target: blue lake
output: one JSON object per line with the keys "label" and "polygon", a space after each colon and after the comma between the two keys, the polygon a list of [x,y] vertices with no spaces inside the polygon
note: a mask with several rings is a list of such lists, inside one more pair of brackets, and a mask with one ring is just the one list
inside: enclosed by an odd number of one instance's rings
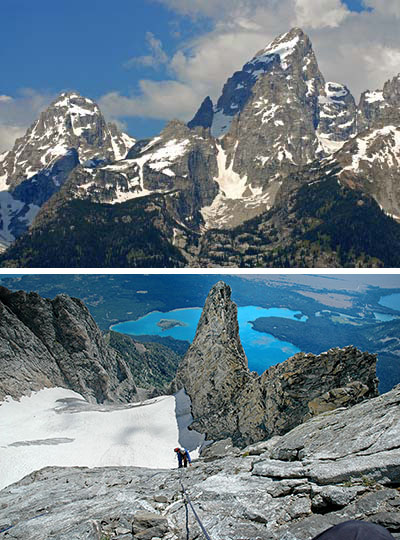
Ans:
{"label": "blue lake", "polygon": [[390,308],[394,310],[400,311],[400,293],[395,293],[397,294],[393,294],[381,297],[378,303],[383,306],[386,307]]}
{"label": "blue lake", "polygon": [[398,318],[397,316],[386,314],[382,313],[374,312],[375,319],[376,319],[379,321],[386,322],[394,320]]}
{"label": "blue lake", "polygon": [[[269,367],[285,360],[300,350],[292,344],[278,340],[272,335],[255,331],[249,322],[261,317],[276,317],[287,318],[299,321],[299,325],[308,319],[298,311],[279,308],[263,308],[255,306],[238,307],[239,334],[249,363],[249,369],[261,373]],[[201,308],[186,308],[163,313],[155,311],[135,321],[130,321],[113,325],[111,330],[132,335],[151,335],[170,336],[174,338],[191,342],[193,340],[202,310]],[[179,321],[185,325],[163,330],[157,323],[162,319]]]}

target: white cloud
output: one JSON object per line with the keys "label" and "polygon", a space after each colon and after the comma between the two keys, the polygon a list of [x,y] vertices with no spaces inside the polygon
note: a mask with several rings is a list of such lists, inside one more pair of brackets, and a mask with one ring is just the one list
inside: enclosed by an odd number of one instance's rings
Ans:
{"label": "white cloud", "polygon": [[[210,17],[214,19],[223,19],[235,13],[240,12],[244,13],[261,5],[266,3],[266,0],[182,0],[153,0],[153,1],[164,4],[171,9],[186,15],[197,17],[200,16]],[[277,0],[272,0],[273,4]],[[270,4],[271,0],[267,0]]]}
{"label": "white cloud", "polygon": [[16,139],[24,135],[26,129],[17,126],[9,125],[0,125],[0,154],[6,151],[11,149]]}
{"label": "white cloud", "polygon": [[123,64],[125,68],[130,68],[138,65],[147,67],[151,67],[155,69],[164,64],[168,63],[168,58],[167,54],[163,50],[162,42],[154,36],[153,32],[146,32],[146,40],[151,54],[132,58]]}
{"label": "white cloud", "polygon": [[141,80],[139,84],[141,93],[138,95],[128,96],[124,96],[117,92],[111,92],[101,97],[98,101],[100,108],[107,119],[115,122],[121,117],[144,117],[170,120],[174,118],[179,118],[185,120],[190,119],[192,112],[197,106],[201,96],[195,93],[191,87],[177,81],[161,81]]}
{"label": "white cloud", "polygon": [[315,28],[336,27],[348,16],[349,12],[346,6],[342,4],[341,0],[318,0],[318,3],[313,0],[295,0],[295,4],[297,24],[301,27]]}
{"label": "white cloud", "polygon": [[31,89],[21,89],[16,97],[4,95],[0,95],[0,152],[11,149],[16,139],[24,134],[27,129],[37,118],[40,112],[46,108],[50,102],[53,96],[41,94]]}
{"label": "white cloud", "polygon": [[376,11],[381,13],[387,16],[394,16],[400,19],[400,4],[399,0],[363,0],[363,4],[367,7],[372,8]]}

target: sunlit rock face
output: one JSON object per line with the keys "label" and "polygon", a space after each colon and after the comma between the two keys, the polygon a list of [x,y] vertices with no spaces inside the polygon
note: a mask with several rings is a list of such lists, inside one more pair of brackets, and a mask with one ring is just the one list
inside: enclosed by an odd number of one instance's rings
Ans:
{"label": "sunlit rock face", "polygon": [[79,393],[91,401],[130,401],[135,399],[136,389],[129,367],[120,355],[106,343],[101,332],[83,302],[63,294],[58,296],[53,300],[43,298],[36,293],[12,292],[0,286],[0,343],[1,359],[0,382],[0,400],[8,395],[17,398],[45,387],[62,387],[71,389]]}

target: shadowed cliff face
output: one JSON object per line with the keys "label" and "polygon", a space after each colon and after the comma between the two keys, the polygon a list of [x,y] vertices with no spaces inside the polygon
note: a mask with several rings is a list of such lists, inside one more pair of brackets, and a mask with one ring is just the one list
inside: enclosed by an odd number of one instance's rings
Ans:
{"label": "shadowed cliff face", "polygon": [[132,401],[136,393],[136,388],[127,364],[112,348],[106,345],[101,332],[85,306],[80,300],[71,298],[63,294],[52,300],[45,299],[34,293],[12,292],[0,286],[0,400],[7,395],[17,398],[32,391],[45,387],[60,386],[72,389],[92,401]]}
{"label": "shadowed cliff face", "polygon": [[285,433],[311,416],[342,406],[350,406],[366,398],[377,396],[377,379],[375,374],[376,356],[362,352],[351,346],[343,349],[332,349],[320,355],[300,353],[280,364],[270,368],[261,376],[249,371],[245,354],[239,338],[236,306],[231,300],[230,287],[220,281],[212,288],[206,301],[194,340],[178,370],[176,386],[185,388],[191,399],[194,419],[193,428],[206,433],[209,439],[221,439],[230,436],[236,444],[243,445],[271,436]]}

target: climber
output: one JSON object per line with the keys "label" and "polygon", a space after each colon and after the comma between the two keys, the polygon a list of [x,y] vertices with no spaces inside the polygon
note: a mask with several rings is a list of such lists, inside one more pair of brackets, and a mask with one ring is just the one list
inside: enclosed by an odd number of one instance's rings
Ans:
{"label": "climber", "polygon": [[191,467],[191,458],[189,453],[187,449],[183,448],[175,448],[174,450],[177,455],[178,461],[178,467],[182,469],[182,466],[186,468],[188,463]]}
{"label": "climber", "polygon": [[362,521],[350,520],[334,526],[314,537],[313,540],[394,540],[394,537],[384,528],[378,525],[371,523]]}

